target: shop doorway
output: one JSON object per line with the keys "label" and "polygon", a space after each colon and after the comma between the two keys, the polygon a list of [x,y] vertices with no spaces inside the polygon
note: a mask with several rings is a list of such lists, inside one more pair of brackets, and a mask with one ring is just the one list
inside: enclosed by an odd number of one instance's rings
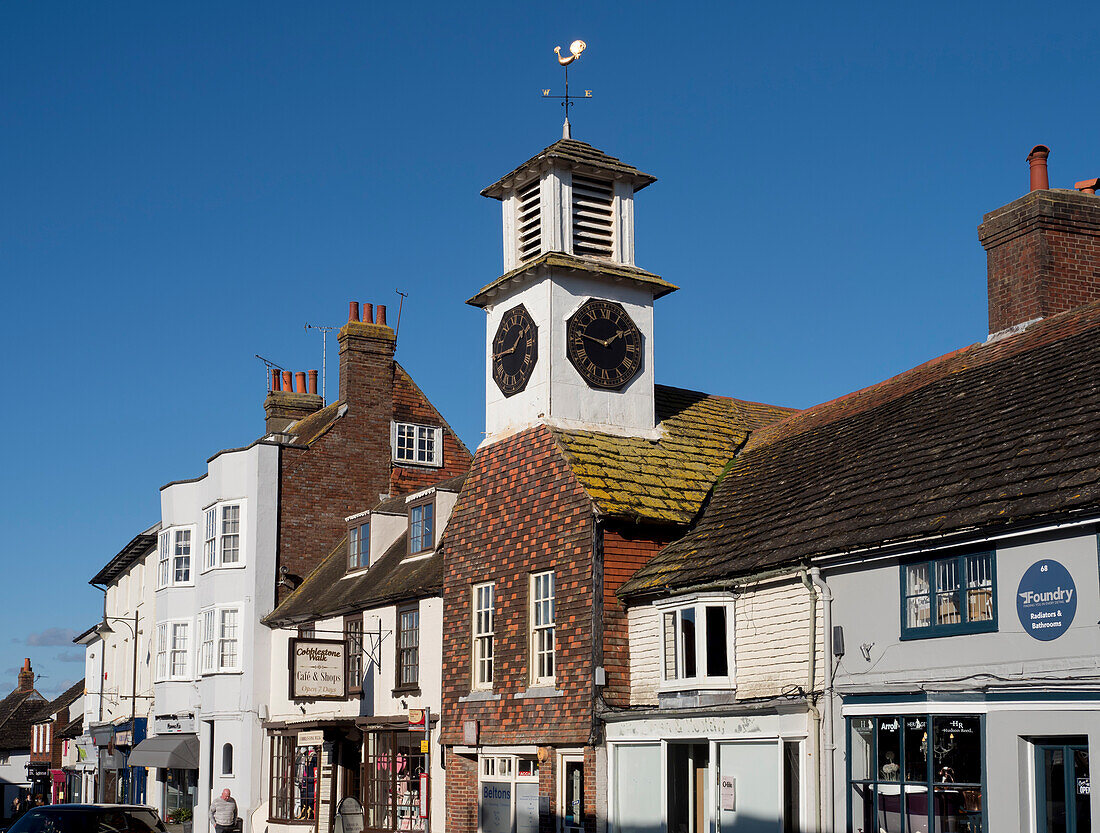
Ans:
{"label": "shop doorway", "polygon": [[1086,738],[1061,738],[1036,743],[1036,785],[1037,833],[1087,833],[1091,831],[1089,751]]}
{"label": "shop doorway", "polygon": [[710,766],[708,744],[697,744],[669,743],[667,769],[668,777],[667,793],[668,833],[707,833],[707,824],[708,791]]}

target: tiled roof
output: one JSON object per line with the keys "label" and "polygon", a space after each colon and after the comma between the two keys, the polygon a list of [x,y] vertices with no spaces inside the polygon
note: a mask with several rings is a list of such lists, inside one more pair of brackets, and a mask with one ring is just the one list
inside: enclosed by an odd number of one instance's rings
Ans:
{"label": "tiled roof", "polygon": [[637,267],[617,263],[601,258],[580,256],[558,252],[548,252],[510,271],[483,287],[465,303],[478,307],[487,306],[501,287],[513,281],[522,281],[537,274],[545,267],[585,272],[605,278],[609,277],[635,284],[652,292],[655,299],[677,290],[677,286],[652,273]]}
{"label": "tiled roof", "polygon": [[147,555],[156,547],[157,536],[160,526],[159,522],[148,529],[137,535],[92,578],[89,583],[95,585],[105,585],[114,581],[128,569]]}
{"label": "tiled roof", "polygon": [[334,401],[321,409],[303,418],[285,429],[285,433],[295,435],[294,443],[308,446],[321,437],[338,418],[341,401]]}
{"label": "tiled roof", "polygon": [[658,385],[655,389],[657,418],[662,435],[659,441],[587,431],[554,429],[554,435],[562,447],[574,473],[602,515],[675,524],[687,524],[695,517],[715,480],[753,430],[790,414],[790,409]]}
{"label": "tiled roof", "polygon": [[64,728],[58,733],[58,737],[64,739],[71,739],[80,737],[83,733],[83,715],[79,714],[69,721]]}
{"label": "tiled roof", "polygon": [[510,186],[513,179],[527,171],[536,172],[544,160],[554,159],[566,161],[580,170],[593,169],[610,172],[633,180],[637,191],[656,181],[655,177],[640,171],[636,168],[586,143],[571,139],[562,139],[549,146],[481,192],[486,197],[500,198],[504,189]]}
{"label": "tiled roof", "polygon": [[930,536],[962,535],[969,531],[1028,526],[1100,507],[1100,302],[1037,323],[1021,334],[959,350],[874,386],[799,413],[755,433],[718,486],[694,529],[655,557],[619,590],[624,595],[687,587],[697,583],[740,576],[825,555],[902,543]]}
{"label": "tiled roof", "polygon": [[5,750],[30,748],[31,740],[31,727],[33,719],[46,700],[34,689],[26,691],[15,690],[0,701],[0,749]]}
{"label": "tiled roof", "polygon": [[[262,621],[273,627],[315,620],[441,593],[442,586],[442,555],[438,549],[429,557],[405,561],[408,546],[407,531],[369,568],[353,574],[347,575],[347,552],[348,540],[346,536],[284,601]],[[439,482],[434,488],[444,491],[460,492],[465,475]],[[390,511],[405,504],[405,494],[381,502],[371,511]]]}

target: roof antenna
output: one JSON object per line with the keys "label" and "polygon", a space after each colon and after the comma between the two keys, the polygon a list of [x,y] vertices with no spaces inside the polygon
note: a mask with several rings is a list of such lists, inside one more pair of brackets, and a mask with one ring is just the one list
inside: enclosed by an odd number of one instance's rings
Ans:
{"label": "roof antenna", "polygon": [[323,338],[322,365],[322,398],[324,403],[327,404],[326,382],[327,382],[327,338],[329,331],[338,330],[338,327],[313,325],[306,323],[304,329],[309,330],[311,329],[321,331]]}
{"label": "roof antenna", "polygon": [[270,384],[270,369],[277,369],[281,371],[285,370],[282,366],[263,357],[258,354],[254,354],[256,358],[260,359],[265,365],[265,387]]}
{"label": "roof antenna", "polygon": [[[588,45],[582,40],[574,40],[569,47],[571,55],[563,58],[561,54],[561,46],[553,48],[559,64],[564,68],[565,76],[565,96],[550,96],[550,89],[542,89],[543,98],[560,99],[562,104],[565,110],[565,117],[563,127],[563,139],[571,139],[571,126],[569,120],[569,108],[574,105],[575,101],[570,99],[568,81],[568,66],[580,57]],[[592,90],[584,90],[584,98],[592,98]]]}
{"label": "roof antenna", "polygon": [[395,330],[395,345],[399,332],[402,309],[404,300],[408,297],[408,293],[403,292],[395,289],[396,294],[400,296],[401,300],[399,304],[397,323]]}

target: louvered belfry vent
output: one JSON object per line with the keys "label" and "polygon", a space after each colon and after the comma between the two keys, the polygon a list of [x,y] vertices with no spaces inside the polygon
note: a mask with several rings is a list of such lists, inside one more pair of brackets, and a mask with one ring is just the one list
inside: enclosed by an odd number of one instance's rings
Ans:
{"label": "louvered belfry vent", "polygon": [[518,191],[518,216],[517,220],[518,260],[524,261],[537,257],[541,252],[541,219],[540,204],[541,198],[540,181],[537,177]]}
{"label": "louvered belfry vent", "polygon": [[573,254],[609,258],[614,255],[612,186],[610,182],[578,176],[575,172],[572,177],[572,220]]}

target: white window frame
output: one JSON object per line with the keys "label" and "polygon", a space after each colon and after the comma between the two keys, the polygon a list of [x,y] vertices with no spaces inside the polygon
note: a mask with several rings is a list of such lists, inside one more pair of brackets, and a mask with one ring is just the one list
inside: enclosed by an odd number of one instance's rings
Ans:
{"label": "white window frame", "polygon": [[[515,830],[516,818],[517,784],[538,784],[541,765],[536,755],[496,754],[498,755],[479,755],[477,763],[478,779],[477,802],[478,830],[481,830],[481,797],[483,793],[481,783],[510,784],[511,805],[510,809],[511,829]],[[519,759],[531,759],[534,774],[525,776],[519,775]]]}
{"label": "white window frame", "polygon": [[[443,431],[441,427],[421,425],[420,424],[394,421],[391,425],[391,453],[393,462],[403,465],[428,466],[438,468],[443,466]],[[413,431],[413,447],[411,451],[411,456],[402,456],[399,452],[399,435],[410,430]],[[432,452],[431,457],[421,457],[419,450],[421,439],[426,438],[430,435],[432,439]]]}
{"label": "white window frame", "polygon": [[[241,606],[237,604],[211,606],[202,610],[199,617],[199,628],[201,643],[199,656],[200,674],[207,675],[229,673],[239,673],[241,669],[242,620],[241,615]],[[237,634],[232,638],[224,636],[226,614],[236,614],[235,629]],[[224,643],[234,642],[236,661],[232,664],[223,663]]]}
{"label": "white window frame", "polygon": [[[476,690],[492,690],[494,681],[495,645],[495,582],[485,582],[473,586],[471,598],[472,612],[471,624],[472,644],[472,675],[471,680],[472,688]],[[488,607],[482,607],[483,595],[484,590],[488,591]],[[489,670],[487,675],[483,673],[485,669]],[[488,651],[483,650],[487,644]]]}
{"label": "white window frame", "polygon": [[[556,665],[556,645],[555,576],[554,571],[546,571],[532,574],[529,580],[529,652],[530,684],[535,687],[551,687],[555,685]],[[548,633],[550,647],[548,653],[540,645],[540,640],[545,638]],[[549,674],[545,674],[542,660],[544,656],[549,656]],[[548,587],[548,597],[541,596]]]}
{"label": "white window frame", "polygon": [[168,637],[168,622],[162,622],[156,624],[156,651],[155,670],[154,677],[156,681],[163,681],[168,679],[168,668],[167,663],[168,649],[167,645]]}
{"label": "white window frame", "polygon": [[[732,690],[736,688],[735,657],[735,600],[730,594],[700,594],[655,602],[659,618],[660,691],[694,690]],[[721,607],[725,609],[726,631],[727,672],[726,676],[710,676],[706,674],[707,660],[706,607]],[[680,637],[683,610],[694,609],[696,623],[694,644],[696,663],[696,674],[690,677],[679,676],[683,663],[683,643]],[[674,615],[674,631],[673,636],[677,676],[667,677],[667,656],[668,638],[666,617],[670,614]]]}
{"label": "white window frame", "polygon": [[[193,680],[192,670],[193,638],[196,623],[189,619],[173,619],[157,623],[157,648],[155,670],[155,679],[159,682]],[[175,647],[177,628],[184,628],[185,647],[181,649]],[[177,655],[183,654],[182,659],[183,671],[175,672]]]}
{"label": "white window frame", "polygon": [[[197,536],[198,528],[194,525],[173,525],[161,531],[158,538],[158,563],[157,590],[178,586],[189,587],[194,586],[197,567],[201,567],[196,559],[198,537]],[[190,536],[187,572],[187,580],[176,580],[176,548],[184,532]]]}
{"label": "white window frame", "polygon": [[[246,504],[244,499],[236,498],[220,500],[204,508],[202,529],[204,533],[203,541],[201,573],[214,569],[237,569],[245,566],[245,552]],[[225,561],[226,539],[234,534],[237,539],[237,561]],[[236,532],[225,532],[226,510],[237,507],[238,512]]]}

